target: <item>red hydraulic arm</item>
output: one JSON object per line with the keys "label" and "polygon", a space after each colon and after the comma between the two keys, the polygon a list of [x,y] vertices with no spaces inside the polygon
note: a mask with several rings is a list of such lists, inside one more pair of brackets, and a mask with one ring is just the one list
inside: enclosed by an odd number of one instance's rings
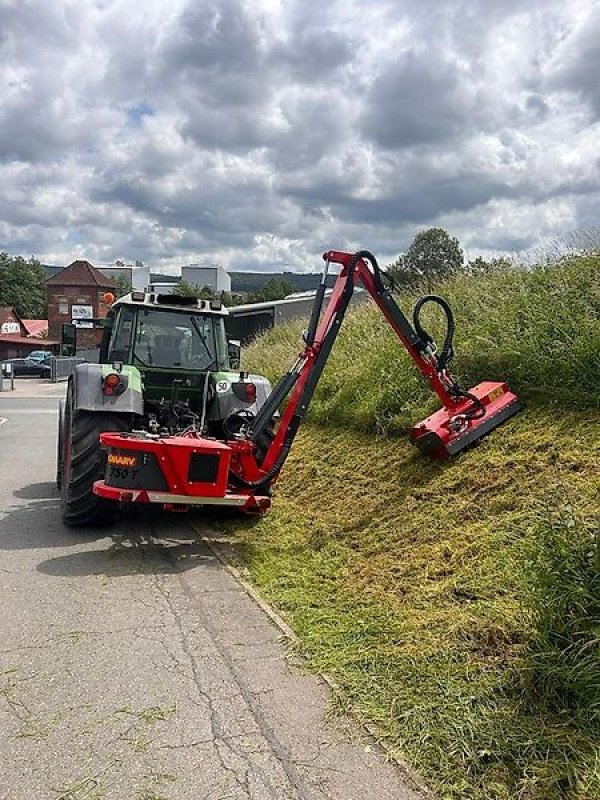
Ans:
{"label": "red hydraulic arm", "polygon": [[[442,403],[442,409],[412,428],[411,440],[422,451],[436,458],[445,458],[472,444],[519,410],[519,401],[504,383],[485,382],[468,391],[463,391],[436,354],[435,346],[427,334],[417,332],[404,315],[383,283],[381,271],[374,256],[366,250],[354,254],[328,250],[323,256],[326,264],[305,338],[305,347],[288,373],[282,378],[258,413],[250,432],[250,440],[257,443],[272,423],[274,415],[289,395],[289,399],[274,436],[266,449],[262,462],[258,465],[250,448],[232,463],[232,470],[241,483],[247,487],[268,485],[275,480],[285,460],[297,431],[307,411],[309,403],[338,333],[355,286],[361,283],[380,309],[421,373],[428,381]],[[342,268],[336,280],[326,310],[319,322],[330,262],[340,264]],[[441,298],[429,296],[424,301],[433,300],[448,307]]]}

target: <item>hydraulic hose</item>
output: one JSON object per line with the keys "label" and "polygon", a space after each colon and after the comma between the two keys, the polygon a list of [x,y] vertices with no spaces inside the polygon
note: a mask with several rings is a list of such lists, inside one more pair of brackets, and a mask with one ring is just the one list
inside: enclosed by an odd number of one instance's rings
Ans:
{"label": "hydraulic hose", "polygon": [[470,392],[464,390],[456,383],[451,393],[457,397],[462,397],[469,400],[473,403],[473,406],[464,413],[464,416],[470,420],[482,419],[486,413],[486,409],[484,404],[477,396]]}
{"label": "hydraulic hose", "polygon": [[269,484],[279,473],[288,455],[296,433],[300,423],[300,418],[295,417],[290,425],[285,437],[281,451],[271,468],[259,479],[255,481],[248,481],[230,470],[230,475],[235,483],[246,488],[254,489],[267,488]]}
{"label": "hydraulic hose", "polygon": [[[436,295],[430,294],[424,296],[417,301],[413,311],[413,324],[414,330],[422,348],[433,343],[433,338],[424,328],[421,323],[420,314],[424,306],[428,303],[437,304],[442,310],[446,318],[446,331],[442,348],[437,358],[436,370],[440,373],[444,372],[452,360],[454,355],[453,341],[455,332],[455,321],[451,307],[445,299]],[[468,420],[481,419],[486,413],[486,407],[478,397],[462,388],[455,379],[451,377],[452,383],[451,393],[456,397],[460,397],[470,400],[473,406],[463,413]],[[374,255],[368,251],[360,251],[354,255],[349,268],[349,276],[353,271],[359,258],[367,259],[372,264],[376,286],[383,291],[382,276],[390,278],[379,266]]]}
{"label": "hydraulic hose", "polygon": [[435,304],[442,308],[446,318],[446,332],[442,349],[437,358],[437,368],[438,372],[443,372],[451,361],[454,355],[453,345],[453,341],[455,330],[455,323],[453,314],[449,305],[445,299],[439,296],[430,294],[424,296],[417,301],[413,311],[413,325],[419,337],[425,342],[429,344],[433,343],[433,338],[423,327],[420,320],[420,313],[423,307],[428,303]]}
{"label": "hydraulic hose", "polygon": [[[420,312],[427,303],[437,304],[443,311],[446,318],[446,332],[442,348],[437,358],[437,370],[440,374],[446,370],[454,355],[453,341],[455,330],[455,323],[452,310],[445,298],[435,295],[425,295],[417,301],[413,311],[413,325],[419,338],[429,344],[433,344],[433,338],[423,327],[420,320]],[[452,377],[453,384],[450,391],[456,397],[460,397],[470,400],[473,404],[471,408],[464,412],[464,416],[470,420],[481,419],[486,413],[486,407],[477,396],[461,388],[457,381]]]}

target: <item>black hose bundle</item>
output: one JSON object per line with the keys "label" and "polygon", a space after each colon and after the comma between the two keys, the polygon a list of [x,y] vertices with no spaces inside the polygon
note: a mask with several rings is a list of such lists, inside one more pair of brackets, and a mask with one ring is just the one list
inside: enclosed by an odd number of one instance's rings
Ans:
{"label": "black hose bundle", "polygon": [[[446,332],[442,348],[438,356],[436,369],[440,373],[444,372],[454,357],[453,341],[455,330],[455,323],[452,309],[446,300],[439,296],[430,294],[424,296],[417,301],[413,311],[413,325],[416,332],[422,341],[428,344],[433,344],[433,338],[423,327],[420,320],[420,312],[427,303],[437,304],[444,312],[446,319]],[[485,406],[480,399],[473,394],[462,389],[456,380],[452,379],[451,393],[456,397],[460,397],[470,400],[473,404],[472,408],[465,412],[465,417],[472,420],[482,418],[486,412]]]}
{"label": "black hose bundle", "polygon": [[[423,308],[428,302],[438,305],[444,313],[446,318],[446,331],[442,348],[436,356],[436,371],[440,374],[445,372],[454,356],[453,342],[455,330],[455,321],[451,307],[445,299],[436,295],[428,294],[418,300],[413,311],[413,327],[418,340],[417,347],[422,350],[431,345],[435,345],[433,338],[421,323],[420,315]],[[471,420],[483,418],[486,412],[485,406],[477,396],[463,389],[452,376],[446,374],[446,380],[450,379],[451,383],[449,390],[454,397],[460,397],[470,400],[473,405],[464,413],[464,417]],[[351,264],[354,266],[359,257],[364,257],[371,261],[374,271],[375,283],[382,287],[382,276],[386,279],[392,290],[399,291],[399,287],[395,283],[391,275],[379,267],[375,258],[367,250],[356,254]]]}
{"label": "black hose bundle", "polygon": [[413,325],[419,337],[428,344],[433,344],[433,338],[423,327],[420,320],[420,313],[423,307],[428,303],[435,304],[442,308],[445,315],[447,324],[446,328],[446,332],[442,349],[437,358],[437,370],[442,373],[451,361],[454,355],[453,342],[455,330],[455,322],[451,308],[445,299],[436,295],[430,294],[424,296],[417,301],[413,311]]}

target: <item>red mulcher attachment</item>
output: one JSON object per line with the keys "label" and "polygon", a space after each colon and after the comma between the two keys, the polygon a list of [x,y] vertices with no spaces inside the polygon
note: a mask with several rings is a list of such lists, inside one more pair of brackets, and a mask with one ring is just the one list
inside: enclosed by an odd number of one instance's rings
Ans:
{"label": "red mulcher attachment", "polygon": [[[442,402],[442,408],[412,428],[410,439],[421,452],[438,459],[454,455],[475,443],[520,410],[521,403],[504,382],[482,382],[469,391],[463,390],[447,368],[453,354],[454,318],[446,300],[434,295],[427,295],[418,301],[413,312],[413,325],[405,317],[382,278],[386,276],[371,253],[363,251],[353,254],[329,250],[324,255],[326,264],[304,338],[304,348],[291,368],[281,379],[253,418],[245,417],[244,425],[226,441],[204,438],[199,430],[171,436],[139,432],[128,434],[105,433],[100,436],[101,445],[108,449],[105,479],[95,482],[93,490],[96,495],[118,502],[158,503],[172,510],[182,510],[191,505],[229,505],[249,513],[262,513],[271,506],[270,488],[276,480],[289,452],[335,341],[356,284],[360,282],[380,309],[421,373]],[[419,314],[425,303],[432,303],[443,309],[447,324],[445,339],[439,353],[432,338],[422,326]],[[343,267],[338,275],[327,306],[323,312],[328,267],[331,262]]]}
{"label": "red mulcher attachment", "polygon": [[[424,454],[439,460],[454,455],[475,443],[519,411],[522,406],[517,397],[504,382],[483,382],[465,392],[449,371],[448,366],[453,356],[454,319],[451,308],[444,299],[435,295],[426,295],[417,302],[413,311],[412,325],[395,302],[390,290],[384,285],[382,277],[387,277],[379,267],[374,256],[368,250],[353,254],[330,251],[323,254],[324,261],[339,263],[343,266],[326,313],[337,300],[341,305],[351,279],[354,284],[360,282],[372,297],[423,376],[427,379],[443,405],[441,409],[413,427],[410,434],[411,441]],[[432,338],[421,325],[420,312],[426,304],[437,305],[445,314],[447,326],[443,345],[438,353]],[[337,295],[339,279],[347,281]]]}
{"label": "red mulcher attachment", "polygon": [[[487,434],[519,411],[522,406],[516,395],[510,391],[506,383],[500,383],[487,381],[479,384],[469,391],[467,397],[462,398],[458,404],[450,408],[444,407],[413,427],[410,434],[411,441],[423,453],[437,459],[442,459],[454,455],[477,442]],[[473,397],[481,401],[481,407],[475,404],[476,415],[470,415],[474,407]]]}

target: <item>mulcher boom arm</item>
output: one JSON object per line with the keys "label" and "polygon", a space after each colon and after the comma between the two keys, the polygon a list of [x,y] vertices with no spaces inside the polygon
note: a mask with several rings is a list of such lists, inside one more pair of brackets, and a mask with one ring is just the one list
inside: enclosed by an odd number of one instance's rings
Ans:
{"label": "mulcher boom arm", "polygon": [[[354,254],[329,250],[323,256],[326,263],[305,337],[305,348],[288,373],[284,375],[260,410],[252,425],[250,437],[254,442],[258,442],[287,396],[291,394],[276,433],[267,450],[261,466],[262,477],[253,482],[256,486],[272,481],[281,469],[298,429],[306,414],[309,404],[333,346],[356,284],[362,283],[384,315],[420,371],[442,402],[444,408],[412,429],[411,439],[422,451],[440,459],[451,455],[476,441],[521,408],[518,401],[505,384],[486,382],[465,393],[446,368],[448,357],[438,357],[431,339],[425,334],[420,336],[405,316],[382,281],[382,274],[374,256],[369,251],[360,251]],[[337,278],[323,318],[319,321],[325,294],[326,280],[330,263],[340,264],[342,268]],[[444,300],[429,296],[424,300],[433,300],[447,307]]]}

